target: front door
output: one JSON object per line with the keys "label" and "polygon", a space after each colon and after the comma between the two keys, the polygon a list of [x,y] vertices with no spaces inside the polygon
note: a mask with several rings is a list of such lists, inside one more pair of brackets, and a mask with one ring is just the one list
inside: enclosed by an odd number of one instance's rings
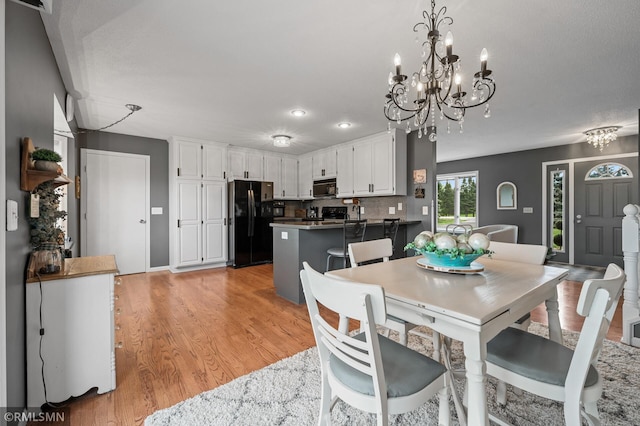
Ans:
{"label": "front door", "polygon": [[574,246],[575,254],[574,264],[604,266],[612,262],[622,266],[623,260],[621,233],[621,220],[624,215],[622,210],[626,204],[638,202],[638,161],[637,157],[625,157],[608,160],[588,161],[576,163],[574,177],[574,187],[575,207],[574,224],[575,242]]}
{"label": "front door", "polygon": [[128,274],[146,272],[149,254],[148,242],[149,186],[149,156],[83,149],[81,158],[82,166],[82,197],[81,201],[82,215],[82,256],[115,255],[120,274]]}

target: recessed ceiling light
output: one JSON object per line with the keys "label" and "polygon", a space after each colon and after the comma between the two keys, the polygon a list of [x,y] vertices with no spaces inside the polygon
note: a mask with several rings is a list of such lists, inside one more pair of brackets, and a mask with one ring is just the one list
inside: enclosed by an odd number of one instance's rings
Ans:
{"label": "recessed ceiling light", "polygon": [[283,148],[284,147],[289,147],[290,145],[291,136],[285,135],[273,135],[272,137],[274,146],[277,147]]}
{"label": "recessed ceiling light", "polygon": [[291,111],[291,114],[296,117],[301,117],[305,115],[306,115],[306,111],[300,109],[296,109]]}
{"label": "recessed ceiling light", "polygon": [[347,122],[342,122],[338,124],[338,126],[339,128],[344,129],[351,127],[351,123]]}

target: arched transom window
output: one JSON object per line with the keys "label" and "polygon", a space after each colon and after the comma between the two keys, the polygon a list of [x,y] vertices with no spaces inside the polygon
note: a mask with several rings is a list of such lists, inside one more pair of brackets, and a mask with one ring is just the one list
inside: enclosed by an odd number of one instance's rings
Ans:
{"label": "arched transom window", "polygon": [[597,165],[588,171],[585,177],[585,180],[607,179],[611,179],[632,178],[633,175],[630,169],[623,165],[618,163],[602,163]]}

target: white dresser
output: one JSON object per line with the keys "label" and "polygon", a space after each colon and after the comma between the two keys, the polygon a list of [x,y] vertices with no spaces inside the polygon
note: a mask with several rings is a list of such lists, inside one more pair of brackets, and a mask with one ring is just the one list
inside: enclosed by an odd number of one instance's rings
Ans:
{"label": "white dresser", "polygon": [[[60,273],[35,276],[32,260],[28,269],[26,288],[27,368],[27,402],[29,407],[38,407],[47,402],[62,402],[73,396],[80,396],[95,387],[100,394],[113,390],[116,386],[114,340],[114,277],[117,271],[115,256],[84,257],[65,260],[63,269]],[[43,381],[46,385],[46,401]],[[44,332],[41,339],[41,328]]]}

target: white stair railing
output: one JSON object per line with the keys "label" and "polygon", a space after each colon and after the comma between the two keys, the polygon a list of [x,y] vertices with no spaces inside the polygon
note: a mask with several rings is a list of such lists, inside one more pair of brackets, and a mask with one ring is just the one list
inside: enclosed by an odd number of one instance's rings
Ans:
{"label": "white stair railing", "polygon": [[624,256],[624,268],[627,278],[624,288],[624,294],[622,332],[623,331],[622,342],[633,346],[640,347],[640,321],[639,278],[640,234],[640,206],[632,204],[627,204],[623,210],[625,216],[622,221],[622,248]]}

